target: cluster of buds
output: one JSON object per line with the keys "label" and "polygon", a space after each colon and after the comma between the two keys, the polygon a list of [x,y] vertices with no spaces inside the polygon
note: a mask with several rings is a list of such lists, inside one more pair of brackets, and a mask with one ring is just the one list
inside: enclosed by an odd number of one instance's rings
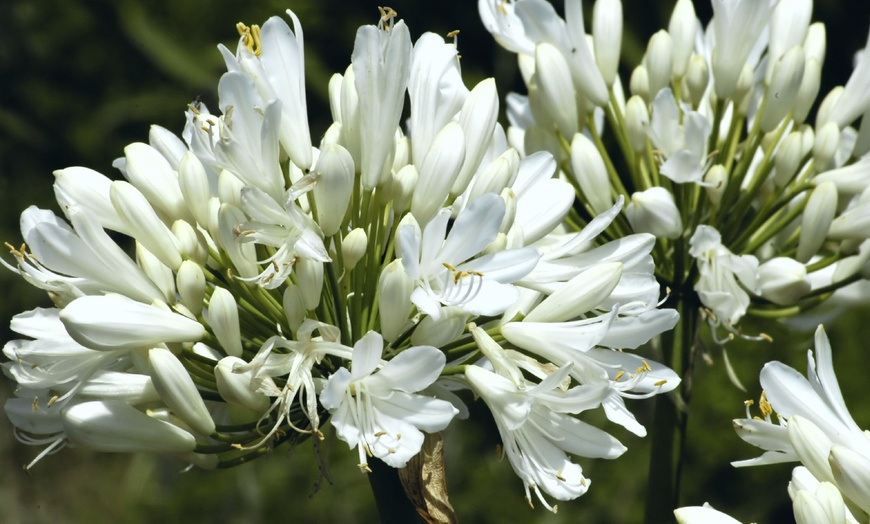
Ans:
{"label": "cluster of buds", "polygon": [[509,143],[526,155],[547,150],[559,161],[560,177],[574,185],[577,201],[566,222],[578,230],[622,196],[629,202],[603,238],[619,238],[631,232],[648,232],[658,237],[654,255],[658,280],[693,306],[700,305],[719,342],[740,333],[737,324],[747,312],[769,317],[793,315],[826,300],[836,290],[865,276],[870,234],[870,125],[852,126],[870,107],[867,89],[870,60],[862,57],[846,86],[835,88],[822,99],[814,124],[807,119],[818,95],[826,45],[824,24],[811,22],[812,0],[732,0],[712,2],[714,16],[706,29],[698,20],[691,0],[677,0],[667,28],[652,35],[640,64],[633,69],[626,84],[617,74],[622,36],[622,1],[596,0],[592,13],[591,35],[586,33],[581,0],[566,0],[563,19],[546,0],[478,0],[482,22],[500,44],[517,55],[528,95],[508,95]]}

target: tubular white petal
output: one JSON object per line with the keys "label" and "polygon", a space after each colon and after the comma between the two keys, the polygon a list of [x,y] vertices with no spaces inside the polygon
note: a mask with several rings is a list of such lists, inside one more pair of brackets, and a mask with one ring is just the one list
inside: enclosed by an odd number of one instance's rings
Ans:
{"label": "tubular white petal", "polygon": [[148,359],[151,367],[154,386],[164,403],[182,420],[199,433],[210,436],[215,430],[215,424],[190,375],[180,360],[167,349],[159,348],[153,348],[148,351]]}
{"label": "tubular white petal", "polygon": [[66,437],[72,442],[97,451],[131,453],[138,452],[161,453],[185,453],[193,451],[196,445],[193,435],[174,425],[152,418],[133,407],[121,401],[89,401],[70,406],[63,413],[63,423]]}
{"label": "tubular white petal", "polygon": [[76,299],[60,312],[60,318],[72,338],[87,348],[102,350],[129,349],[153,346],[161,343],[199,341],[206,333],[202,325],[181,315],[115,295],[106,296],[87,296]]}

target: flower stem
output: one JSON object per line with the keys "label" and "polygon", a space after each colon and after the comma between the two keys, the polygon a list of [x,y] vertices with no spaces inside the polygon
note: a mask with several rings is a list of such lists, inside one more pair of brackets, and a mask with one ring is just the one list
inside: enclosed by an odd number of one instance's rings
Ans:
{"label": "flower stem", "polygon": [[368,464],[371,470],[368,476],[378,511],[381,524],[402,524],[406,523],[413,524],[424,522],[406,495],[396,469],[389,466],[378,460],[371,460]]}

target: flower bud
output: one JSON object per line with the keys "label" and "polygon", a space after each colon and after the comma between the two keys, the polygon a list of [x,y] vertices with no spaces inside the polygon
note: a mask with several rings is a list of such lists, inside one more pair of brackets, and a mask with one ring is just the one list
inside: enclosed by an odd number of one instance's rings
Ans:
{"label": "flower bud", "polygon": [[582,192],[588,204],[596,215],[609,210],[613,205],[610,182],[604,162],[600,153],[591,140],[581,133],[576,133],[573,138],[571,145],[571,159],[572,173]]}
{"label": "flower bud", "polygon": [[221,287],[215,287],[208,303],[208,321],[218,341],[227,355],[237,357],[242,356],[242,349],[238,308],[235,298],[229,291]]}
{"label": "flower bud", "polygon": [[824,242],[836,213],[838,202],[837,188],[833,182],[823,182],[813,189],[808,200],[801,219],[801,228],[797,251],[795,258],[801,262],[806,263],[816,254]]}
{"label": "flower bud", "polygon": [[408,326],[412,302],[410,296],[414,289],[414,283],[406,273],[400,258],[388,264],[382,271],[379,280],[379,293],[380,299],[378,303],[381,325],[381,333],[385,340],[392,342],[396,340]]}
{"label": "flower bud", "polygon": [[298,278],[297,281],[303,296],[305,306],[307,310],[313,310],[319,304],[323,290],[323,280],[324,274],[323,263],[319,261],[303,257],[298,259],[295,265],[295,270]]}
{"label": "flower bud", "polygon": [[138,264],[147,276],[160,290],[163,295],[163,300],[171,302],[175,302],[176,297],[175,280],[172,270],[167,267],[143,246],[137,242],[136,245],[136,256]]}
{"label": "flower bud", "polygon": [[367,236],[364,230],[360,228],[355,228],[344,237],[341,248],[342,252],[344,268],[351,271],[366,253],[367,247]]}
{"label": "flower bud", "polygon": [[818,502],[808,490],[799,490],[796,494],[793,500],[793,510],[796,524],[815,524],[825,522],[837,522],[830,520],[824,508],[819,501]]}
{"label": "flower bud", "polygon": [[164,127],[157,125],[151,125],[149,129],[149,145],[161,154],[168,162],[173,170],[178,170],[182,158],[189,151],[187,145],[176,135]]}
{"label": "flower bud", "polygon": [[673,10],[669,23],[668,32],[671,36],[673,44],[673,72],[676,77],[682,77],[686,74],[690,59],[694,51],[695,39],[698,24],[696,14],[691,0],[678,0]]}
{"label": "flower bud", "polygon": [[487,78],[476,85],[468,95],[462,107],[459,118],[465,140],[465,157],[462,167],[449,192],[454,195],[461,195],[467,187],[481,162],[491,141],[497,121],[499,109],[499,102],[494,79]]}
{"label": "flower bud", "polygon": [[823,66],[826,52],[826,31],[824,23],[817,22],[810,25],[807,31],[803,45],[807,56],[807,60],[814,59]]}
{"label": "flower bud", "polygon": [[814,143],[813,152],[817,172],[823,172],[834,166],[834,158],[839,146],[840,140],[840,130],[836,123],[830,122],[821,128],[818,132]]}
{"label": "flower bud", "polygon": [[417,185],[414,189],[411,201],[411,211],[421,224],[427,223],[443,205],[458,174],[463,164],[465,156],[465,137],[460,123],[450,122],[439,131],[419,168]]}
{"label": "flower bud", "polygon": [[870,513],[870,460],[863,454],[842,445],[834,444],[830,451],[829,461],[832,473],[837,485],[843,494],[864,511]]}
{"label": "flower bud", "polygon": [[209,228],[213,221],[210,217],[209,208],[209,201],[212,197],[208,177],[202,164],[193,152],[188,152],[182,158],[178,170],[179,186],[185,201],[189,207],[192,214],[198,224],[205,228]]}
{"label": "flower bud", "polygon": [[817,132],[819,132],[823,126],[829,122],[831,112],[834,106],[836,106],[839,100],[842,96],[844,90],[843,86],[836,86],[827,94],[820,104],[817,111],[815,125]]}
{"label": "flower bud", "polygon": [[646,55],[644,63],[648,74],[649,94],[654,98],[660,90],[670,85],[673,69],[673,43],[670,35],[664,30],[660,30],[653,35],[649,41]]}
{"label": "flower bud", "polygon": [[214,371],[218,393],[229,403],[241,406],[262,414],[270,404],[268,397],[257,391],[253,381],[253,370],[242,372],[235,372],[233,367],[246,365],[245,361],[237,357],[227,356],[218,361]]}
{"label": "flower bud", "polygon": [[792,117],[796,124],[800,124],[805,121],[818,95],[821,82],[821,63],[814,58],[808,58],[804,67],[804,72],[802,80],[795,99]]}
{"label": "flower bud", "polygon": [[237,176],[224,168],[220,173],[218,177],[218,196],[222,203],[230,204],[238,207],[242,207],[241,198],[242,191],[245,187],[245,183],[240,180]]}
{"label": "flower bud", "polygon": [[179,188],[177,175],[166,159],[155,148],[143,143],[134,143],[125,147],[126,167],[126,177],[155,207],[173,219],[189,219],[188,207]]}
{"label": "flower bud", "polygon": [[202,325],[179,314],[139,302],[117,295],[90,295],[75,299],[60,312],[59,316],[70,336],[78,343],[91,349],[102,350],[134,349],[152,347],[162,343],[199,341],[206,333]]}
{"label": "flower bud", "polygon": [[618,69],[622,39],[623,25],[623,13],[621,0],[597,0],[593,8],[592,33],[594,44],[594,52],[597,64],[606,85],[613,85]]}
{"label": "flower bud", "polygon": [[304,304],[304,301],[300,287],[288,281],[287,286],[284,292],[283,297],[282,304],[285,316],[291,329],[294,334],[306,317],[307,311]]}
{"label": "flower bud", "polygon": [[55,180],[54,187],[58,202],[64,207],[75,204],[86,208],[94,213],[101,225],[105,228],[126,233],[125,227],[111,202],[110,195],[111,179],[94,170],[82,167],[72,167],[54,171]]}
{"label": "flower bud", "polygon": [[499,193],[510,185],[516,177],[519,169],[520,161],[518,152],[514,149],[510,148],[492,162],[477,176],[468,196],[468,201],[472,201],[476,198],[486,193]]}
{"label": "flower bud", "polygon": [[181,265],[176,275],[176,285],[182,304],[192,313],[197,316],[200,314],[203,308],[203,301],[205,296],[206,282],[204,274],[201,267],[193,261],[186,260]]}
{"label": "flower bud", "polygon": [[698,54],[694,54],[690,59],[685,79],[693,108],[697,108],[703,99],[705,93],[709,82],[709,68],[705,59]]}
{"label": "flower bud", "polygon": [[237,233],[238,226],[246,222],[247,218],[241,209],[231,204],[221,204],[218,213],[218,233],[215,239],[229,257],[231,262],[242,278],[253,278],[259,274],[255,245],[249,242],[240,242]]}
{"label": "flower bud", "polygon": [[647,69],[644,64],[639,64],[632,72],[629,83],[629,90],[632,95],[638,96],[646,102],[650,102],[650,81]]}
{"label": "flower bud", "polygon": [[557,47],[549,43],[542,42],[537,45],[535,55],[536,75],[542,109],[555,124],[558,131],[565,137],[573,136],[578,130],[578,109],[576,103],[576,95],[568,64],[561,52]]}
{"label": "flower bud", "polygon": [[200,434],[209,435],[215,431],[215,425],[191,377],[179,359],[167,349],[161,348],[151,348],[148,353],[148,357],[154,386],[164,403],[183,421]]}
{"label": "flower bud", "polygon": [[647,137],[647,133],[650,123],[649,113],[645,102],[640,96],[634,95],[627,101],[625,112],[625,129],[632,147],[635,152],[640,152],[645,148]]}
{"label": "flower bud", "polygon": [[317,204],[317,221],[325,237],[332,236],[339,230],[346,214],[353,188],[354,178],[354,164],[350,153],[340,145],[327,145],[321,151],[314,168],[315,172],[319,173],[319,178],[313,190],[314,197]]}
{"label": "flower bud", "polygon": [[150,417],[125,402],[96,400],[75,404],[67,408],[62,415],[65,436],[70,442],[96,451],[129,453],[138,452],[161,453],[183,453],[192,452],[196,446],[195,437],[177,426]]}
{"label": "flower bud", "polygon": [[802,134],[797,131],[793,131],[785,137],[776,152],[774,163],[775,168],[774,179],[774,184],[778,187],[783,187],[790,182],[796,173],[800,165],[803,158],[803,141]]}
{"label": "flower bud", "polygon": [[114,181],[110,188],[110,198],[127,231],[168,267],[174,271],[180,266],[182,259],[176,238],[160,219],[144,195],[132,185],[123,181]]}
{"label": "flower bud", "polygon": [[707,194],[714,206],[718,207],[720,204],[728,183],[728,173],[724,166],[718,164],[711,167],[704,176],[705,188]]}
{"label": "flower bud", "polygon": [[773,68],[772,80],[767,93],[767,104],[761,117],[761,129],[766,133],[772,131],[792,109],[804,75],[804,68],[805,60],[803,48],[799,46],[795,46],[786,53]]}
{"label": "flower bud", "polygon": [[812,11],[812,0],[781,0],[773,11],[770,21],[770,29],[768,49],[768,61],[765,79],[765,83],[771,84],[777,62],[790,50],[804,42],[807,33]]}
{"label": "flower bud", "polygon": [[413,193],[418,180],[418,175],[417,168],[412,164],[408,164],[402,168],[394,175],[391,187],[393,206],[394,211],[398,214],[407,210],[410,204]]}
{"label": "flower bud", "polygon": [[501,191],[500,195],[505,204],[505,212],[499,228],[499,233],[507,233],[512,227],[516,218],[517,208],[517,198],[516,194],[512,188],[507,187]]}
{"label": "flower bud", "polygon": [[803,417],[794,415],[789,419],[787,428],[789,440],[802,464],[806,467],[815,478],[821,481],[834,481],[828,458],[832,444],[830,438],[817,425]]}
{"label": "flower bud", "polygon": [[663,187],[653,187],[647,190],[633,193],[630,201],[625,208],[625,213],[631,226],[636,233],[649,233],[655,236],[674,239],[680,237],[683,228],[680,214],[675,204],[673,195]]}
{"label": "flower bud", "polygon": [[752,99],[751,95],[755,84],[755,77],[753,68],[746,64],[742,69],[732,96],[735,103],[736,110],[739,115],[747,115],[749,105]]}
{"label": "flower bud", "polygon": [[759,266],[758,273],[758,288],[762,297],[776,304],[785,306],[792,305],[809,292],[811,288],[805,266],[796,260],[786,257],[778,257],[767,261]]}
{"label": "flower bud", "polygon": [[392,172],[397,172],[411,162],[411,144],[409,138],[406,136],[402,136],[396,140],[396,147],[393,159]]}
{"label": "flower bud", "polygon": [[184,258],[192,260],[204,267],[209,257],[208,248],[204,239],[200,233],[194,229],[192,225],[186,221],[182,220],[178,220],[173,223],[171,231],[175,236],[178,241],[180,250]]}
{"label": "flower bud", "polygon": [[440,347],[457,339],[463,333],[470,314],[458,307],[442,307],[438,318],[428,315],[420,321],[411,336],[411,343],[416,346],[425,345]]}
{"label": "flower bud", "polygon": [[559,287],[526,315],[525,321],[532,322],[564,322],[575,318],[596,307],[609,296],[618,283],[622,275],[623,266],[622,262],[610,262],[596,265],[583,271]]}

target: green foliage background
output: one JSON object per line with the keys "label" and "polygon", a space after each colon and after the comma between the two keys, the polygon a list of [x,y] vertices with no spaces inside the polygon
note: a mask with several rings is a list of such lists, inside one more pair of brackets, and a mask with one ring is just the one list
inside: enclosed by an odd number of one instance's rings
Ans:
{"label": "green foliage background", "polygon": [[[74,165],[88,166],[117,178],[111,164],[129,142],[146,141],[150,123],[180,132],[186,105],[198,96],[211,108],[217,107],[216,86],[224,64],[214,44],[236,48],[235,22],[261,23],[291,7],[304,26],[309,109],[314,138],[330,124],[326,93],[328,78],[348,66],[357,25],[377,22],[377,2],[328,0],[262,1],[253,5],[227,0],[162,2],[125,0],[3,0],[0,4],[0,231],[3,241],[20,244],[16,216],[31,203],[56,210],[51,187],[53,170]],[[27,475],[22,469],[39,451],[16,442],[5,418],[0,423],[0,523],[203,522],[373,522],[377,519],[367,480],[355,467],[355,454],[333,438],[323,444],[332,482],[312,496],[319,466],[309,443],[291,452],[280,447],[271,456],[233,470],[181,472],[184,464],[145,456],[108,455],[70,449],[46,458]],[[794,324],[747,325],[747,332],[767,331],[775,342],[730,344],[729,356],[749,392],[741,392],[727,380],[719,348],[709,346],[695,373],[682,504],[709,502],[746,522],[788,522],[791,518],[786,488],[791,466],[734,470],[728,462],[757,455],[757,450],[741,442],[731,429],[731,419],[743,415],[742,400],[759,395],[757,375],[764,361],[779,359],[803,371],[813,323],[810,319],[801,329]],[[599,412],[586,419],[611,431],[630,448],[617,462],[580,460],[594,484],[589,493],[573,503],[563,503],[557,516],[525,506],[521,483],[496,455],[497,434],[485,410],[474,406],[474,424],[458,421],[445,432],[450,498],[464,522],[640,522],[649,454],[648,439],[639,439],[606,422]],[[428,2],[403,0],[391,4],[408,23],[415,38],[427,30],[443,34],[458,28],[465,82],[470,86],[486,76],[495,76],[502,96],[511,89],[521,90],[513,57],[495,46],[480,24],[474,0]],[[870,406],[865,399],[866,340],[870,339],[867,307],[850,305],[825,318],[844,394],[860,426],[869,427]],[[870,6],[835,0],[816,3],[814,19],[827,22],[828,52],[822,94],[849,77],[852,53],[864,44],[870,19]],[[666,25],[673,3],[625,0],[624,66],[637,64],[650,35]],[[13,314],[48,303],[45,297],[3,270],[0,274],[0,334],[4,341],[12,337],[6,322]],[[633,408],[647,427],[653,406],[648,402]],[[698,16],[709,21],[710,5],[698,1]],[[12,383],[2,380],[0,400],[12,393]]]}

